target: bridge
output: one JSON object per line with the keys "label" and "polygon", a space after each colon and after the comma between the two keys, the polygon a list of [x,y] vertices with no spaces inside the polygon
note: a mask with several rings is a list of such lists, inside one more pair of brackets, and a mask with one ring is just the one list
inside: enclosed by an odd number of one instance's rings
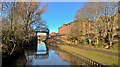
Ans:
{"label": "bridge", "polygon": [[37,33],[46,33],[47,37],[46,35],[47,39],[49,36],[49,29],[47,28],[37,28],[36,30],[35,28],[36,34],[37,36]]}
{"label": "bridge", "polygon": [[[46,33],[46,38],[47,40],[49,38],[49,34],[50,30],[49,29],[45,27],[44,29],[44,27],[42,28],[38,27],[40,28],[35,29],[36,32],[37,38],[37,40],[39,35],[37,35],[39,33]],[[46,40],[45,39],[45,41],[46,41]]]}
{"label": "bridge", "polygon": [[36,51],[37,51],[37,47],[39,40],[40,39],[41,39],[40,35],[37,34],[41,33],[45,33],[46,34],[44,38],[46,40],[42,40],[45,44],[47,49],[48,49],[47,46],[47,41],[49,37],[49,32],[51,31],[47,28],[38,28],[36,29],[35,30],[36,34],[36,38],[37,42],[36,40],[36,45],[34,46]]}

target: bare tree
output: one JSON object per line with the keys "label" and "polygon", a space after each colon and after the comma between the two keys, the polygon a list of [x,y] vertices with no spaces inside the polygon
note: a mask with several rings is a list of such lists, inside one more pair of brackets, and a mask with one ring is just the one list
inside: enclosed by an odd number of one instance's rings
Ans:
{"label": "bare tree", "polygon": [[34,29],[32,27],[33,24],[36,23],[40,24],[42,22],[38,22],[41,21],[41,14],[43,14],[45,12],[47,4],[45,4],[42,6],[41,7],[40,3],[36,2],[3,2],[2,5],[2,9],[3,19],[6,19],[1,23],[6,24],[6,27],[3,27],[3,31],[2,35],[3,37],[2,41],[3,39],[3,44],[8,45],[9,45],[9,47],[11,50],[12,51],[8,54],[12,55],[13,53],[17,48],[18,47],[23,46],[23,44],[29,42],[31,40],[31,36],[30,36],[32,33]]}
{"label": "bare tree", "polygon": [[[93,3],[95,2],[91,3],[92,2],[88,3],[81,9],[79,10],[78,11],[76,15],[76,19],[77,21],[81,21],[81,20],[85,19],[89,21],[91,21],[91,20],[95,22],[94,24],[95,26],[94,25],[95,33],[95,38],[97,38],[96,41],[97,39],[96,44],[100,43],[99,42],[99,37],[101,33],[100,33],[102,29],[102,31],[106,31],[108,35],[108,41],[109,41],[108,45],[112,45],[113,37],[113,27],[115,26],[114,23],[114,16],[115,14],[118,10],[118,6],[117,2],[111,2],[101,3],[97,2]],[[105,18],[104,20],[103,18],[102,24],[99,24],[98,26],[97,22],[97,18],[101,17],[99,16],[104,16]],[[89,30],[87,33],[89,34]]]}

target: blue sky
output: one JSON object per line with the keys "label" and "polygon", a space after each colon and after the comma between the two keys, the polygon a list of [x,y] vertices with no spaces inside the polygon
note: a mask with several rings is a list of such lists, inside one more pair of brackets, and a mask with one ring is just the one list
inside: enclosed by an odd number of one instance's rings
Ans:
{"label": "blue sky", "polygon": [[62,24],[66,24],[71,22],[74,21],[77,10],[81,9],[84,5],[86,3],[82,2],[49,2],[47,8],[46,12],[42,15],[43,20],[45,20],[47,25],[50,30],[50,32],[56,32],[57,34],[58,30],[58,27],[62,26]]}

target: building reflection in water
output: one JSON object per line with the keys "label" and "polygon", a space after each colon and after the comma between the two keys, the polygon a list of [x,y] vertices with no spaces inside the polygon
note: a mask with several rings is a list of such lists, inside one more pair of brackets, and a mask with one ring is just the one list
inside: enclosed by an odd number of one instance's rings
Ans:
{"label": "building reflection in water", "polygon": [[37,52],[35,52],[34,57],[35,59],[39,58],[37,59],[47,59],[49,55],[48,52],[48,50],[44,42],[41,42],[41,44],[38,44],[37,47]]}
{"label": "building reflection in water", "polygon": [[62,60],[67,62],[71,64],[72,65],[85,65],[87,64],[83,62],[83,60],[82,62],[80,58],[74,57],[74,56],[63,51],[56,51],[56,54],[61,57]]}

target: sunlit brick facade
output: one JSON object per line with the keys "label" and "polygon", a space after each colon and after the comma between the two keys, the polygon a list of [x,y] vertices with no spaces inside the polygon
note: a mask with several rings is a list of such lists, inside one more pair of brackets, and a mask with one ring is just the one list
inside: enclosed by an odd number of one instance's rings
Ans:
{"label": "sunlit brick facade", "polygon": [[[94,25],[92,21],[88,21],[90,22],[77,22],[77,23],[79,27],[78,29],[81,30],[80,33],[82,35],[84,35],[90,33],[94,33]],[[62,27],[59,27],[58,32],[59,34],[63,34],[66,35],[70,33],[71,32],[71,28],[72,30],[75,26],[75,24],[74,26],[75,22],[70,22],[72,23],[64,24],[63,23]]]}
{"label": "sunlit brick facade", "polygon": [[60,34],[68,35],[66,34],[70,33],[71,29],[74,24],[72,21],[71,23],[67,24],[63,24],[62,27],[59,27],[58,32]]}

